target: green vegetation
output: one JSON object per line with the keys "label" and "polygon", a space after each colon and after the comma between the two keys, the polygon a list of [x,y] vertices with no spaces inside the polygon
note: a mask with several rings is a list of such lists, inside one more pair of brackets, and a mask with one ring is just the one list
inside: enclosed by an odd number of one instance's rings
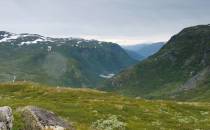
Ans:
{"label": "green vegetation", "polygon": [[[79,130],[178,130],[210,130],[210,105],[209,101],[210,97],[210,36],[210,26],[206,25],[202,25],[184,29],[178,34],[172,37],[168,42],[159,52],[136,65],[121,72],[106,83],[105,86],[99,86],[103,80],[98,76],[101,74],[108,74],[117,72],[135,62],[117,44],[96,41],[92,40],[89,41],[80,39],[50,39],[54,42],[44,41],[38,44],[26,45],[20,44],[29,40],[22,38],[0,45],[0,82],[12,81],[16,74],[16,81],[21,80],[33,81],[54,86],[66,86],[87,87],[94,85],[113,92],[107,92],[84,88],[76,89],[71,88],[51,87],[33,83],[21,82],[0,84],[0,106],[12,106],[15,118],[14,125],[14,130],[21,130],[25,123],[22,121],[21,108],[28,105],[38,106],[54,112],[65,119]],[[25,38],[36,39],[37,35],[30,35]],[[173,99],[173,101],[169,100],[156,100],[159,99]],[[118,94],[129,95],[129,98]],[[146,98],[151,100],[142,99]]]}
{"label": "green vegetation", "polygon": [[[210,62],[210,26],[206,25],[200,25],[198,26],[190,27],[183,30],[179,33],[171,38],[161,49],[160,51],[147,59],[141,62],[133,67],[123,71],[118,75],[115,76],[109,83],[106,88],[106,90],[110,90],[118,92],[126,95],[133,96],[139,96],[152,99],[161,99],[165,98],[170,99],[181,99],[183,100],[188,99],[192,99],[200,95],[194,94],[193,89],[200,92],[204,92],[209,90],[210,74],[210,68],[209,70]],[[185,93],[189,93],[186,97]]]}
{"label": "green vegetation", "polygon": [[79,130],[91,130],[94,128],[103,128],[104,124],[108,123],[109,125],[111,120],[115,121],[110,124],[114,128],[122,128],[128,130],[140,130],[144,129],[151,130],[175,130],[179,129],[184,130],[206,130],[210,129],[210,103],[188,102],[160,101],[162,100],[156,101],[140,99],[136,99],[120,96],[113,93],[108,93],[100,91],[88,89],[57,88],[54,88],[31,83],[17,83],[13,84],[0,84],[0,106],[3,106],[7,105],[12,107],[14,113],[15,119],[14,126],[14,130],[19,130],[23,127],[23,123],[21,117],[21,108],[27,105],[33,105],[37,106],[53,111],[57,114],[70,122]]}

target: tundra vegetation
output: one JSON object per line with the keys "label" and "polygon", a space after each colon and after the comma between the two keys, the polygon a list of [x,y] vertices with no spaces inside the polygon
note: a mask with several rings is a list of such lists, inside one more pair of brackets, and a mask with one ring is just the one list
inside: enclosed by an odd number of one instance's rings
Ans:
{"label": "tundra vegetation", "polygon": [[[151,129],[176,130],[174,129],[193,130],[198,129],[205,130],[210,129],[210,103],[204,102],[181,102],[157,100],[147,100],[139,98],[132,98],[116,95],[118,94],[88,89],[59,88],[58,88],[41,85],[33,83],[15,83],[9,84],[0,84],[0,106],[11,106],[13,110],[14,118],[13,130],[20,130],[24,127],[22,114],[21,113],[22,108],[29,105],[43,108],[54,112],[63,118],[71,124],[78,130],[99,130],[105,128],[108,130],[121,130],[121,128],[126,130]],[[108,123],[112,129],[105,127]]]}

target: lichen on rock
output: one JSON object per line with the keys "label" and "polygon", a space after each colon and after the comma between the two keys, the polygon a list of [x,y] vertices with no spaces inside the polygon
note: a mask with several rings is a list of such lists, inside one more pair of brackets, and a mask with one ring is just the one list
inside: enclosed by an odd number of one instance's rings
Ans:
{"label": "lichen on rock", "polygon": [[6,124],[4,122],[0,122],[0,130],[7,130]]}
{"label": "lichen on rock", "polygon": [[10,107],[6,106],[2,107],[0,107],[0,130],[12,130],[13,124],[13,118],[12,109]]}
{"label": "lichen on rock", "polygon": [[23,118],[25,126],[25,130],[58,130],[76,130],[65,121],[52,112],[44,109],[33,106],[28,106],[24,108],[22,114],[23,114]]}

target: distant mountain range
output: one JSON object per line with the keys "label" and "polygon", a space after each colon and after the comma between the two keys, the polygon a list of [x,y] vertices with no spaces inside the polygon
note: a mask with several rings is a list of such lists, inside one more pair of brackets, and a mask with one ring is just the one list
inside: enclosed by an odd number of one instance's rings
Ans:
{"label": "distant mountain range", "polygon": [[133,67],[125,70],[113,77],[110,81],[107,89],[119,92],[128,95],[135,96],[139,96],[149,98],[155,98],[184,99],[182,100],[190,99],[192,100],[205,98],[210,96],[210,45],[210,25],[200,25],[183,29],[181,32],[171,38],[158,52],[147,59],[139,63]]}
{"label": "distant mountain range", "polygon": [[162,42],[158,42],[156,43],[152,43],[142,44],[130,45],[126,46],[122,46],[122,48],[124,48],[129,55],[135,59],[140,60],[146,59],[148,57],[159,51],[161,47],[166,43]]}
{"label": "distant mountain range", "polygon": [[129,66],[137,62],[133,59],[120,47],[120,46],[114,43],[98,41],[96,40],[89,40],[74,38],[55,38],[40,36],[42,35],[23,33],[25,34],[16,34],[4,31],[0,31],[0,82],[21,81],[32,81],[51,85],[60,86],[87,87],[94,87],[106,78],[111,78],[115,74]]}

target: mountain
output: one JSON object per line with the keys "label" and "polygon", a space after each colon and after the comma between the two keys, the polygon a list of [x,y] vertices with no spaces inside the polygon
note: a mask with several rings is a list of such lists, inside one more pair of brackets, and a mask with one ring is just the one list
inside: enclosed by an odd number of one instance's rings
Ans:
{"label": "mountain", "polygon": [[135,96],[140,96],[148,98],[156,98],[179,99],[200,99],[204,98],[209,97],[210,91],[210,29],[210,25],[199,25],[183,29],[181,32],[174,36],[161,48],[159,52],[151,56],[147,59],[139,63],[133,67],[123,71],[111,79],[109,89],[125,94]]}
{"label": "mountain", "polygon": [[112,74],[112,75],[129,66],[135,63],[137,61],[128,56],[128,55],[120,46],[114,43],[98,41],[96,40],[88,40],[76,38],[55,38],[40,36],[42,35],[23,33],[25,34],[16,34],[4,31],[0,31],[0,82],[7,82],[15,80],[18,81],[31,81],[58,86],[77,86],[81,87],[94,86],[106,78],[111,78],[105,76]]}
{"label": "mountain", "polygon": [[145,57],[141,55],[137,52],[132,50],[126,49],[125,50],[128,54],[128,55],[134,59],[139,60],[143,60]]}
{"label": "mountain", "polygon": [[[150,130],[157,130],[161,129],[170,130],[175,130],[179,129],[184,130],[193,130],[197,129],[204,130],[209,130],[210,128],[209,124],[210,120],[209,114],[210,114],[209,102],[188,102],[162,101],[139,99],[125,97],[111,93],[83,88],[78,89],[68,88],[55,88],[36,84],[22,83],[13,83],[11,84],[0,84],[1,106],[12,106],[14,118],[13,125],[13,130],[24,130],[25,122],[24,124],[25,118],[23,113],[24,107],[29,105],[38,106],[53,112],[60,117],[64,118],[66,122],[70,123],[72,125],[78,130],[126,130],[139,130],[143,129]],[[51,116],[40,116],[43,117],[48,118]],[[59,126],[57,129],[61,129]]]}
{"label": "mountain", "polygon": [[145,59],[150,56],[159,51],[161,47],[166,43],[162,42],[158,42],[156,43],[140,44],[133,45],[123,46],[122,46],[130,56],[134,58],[134,59],[141,60]]}

